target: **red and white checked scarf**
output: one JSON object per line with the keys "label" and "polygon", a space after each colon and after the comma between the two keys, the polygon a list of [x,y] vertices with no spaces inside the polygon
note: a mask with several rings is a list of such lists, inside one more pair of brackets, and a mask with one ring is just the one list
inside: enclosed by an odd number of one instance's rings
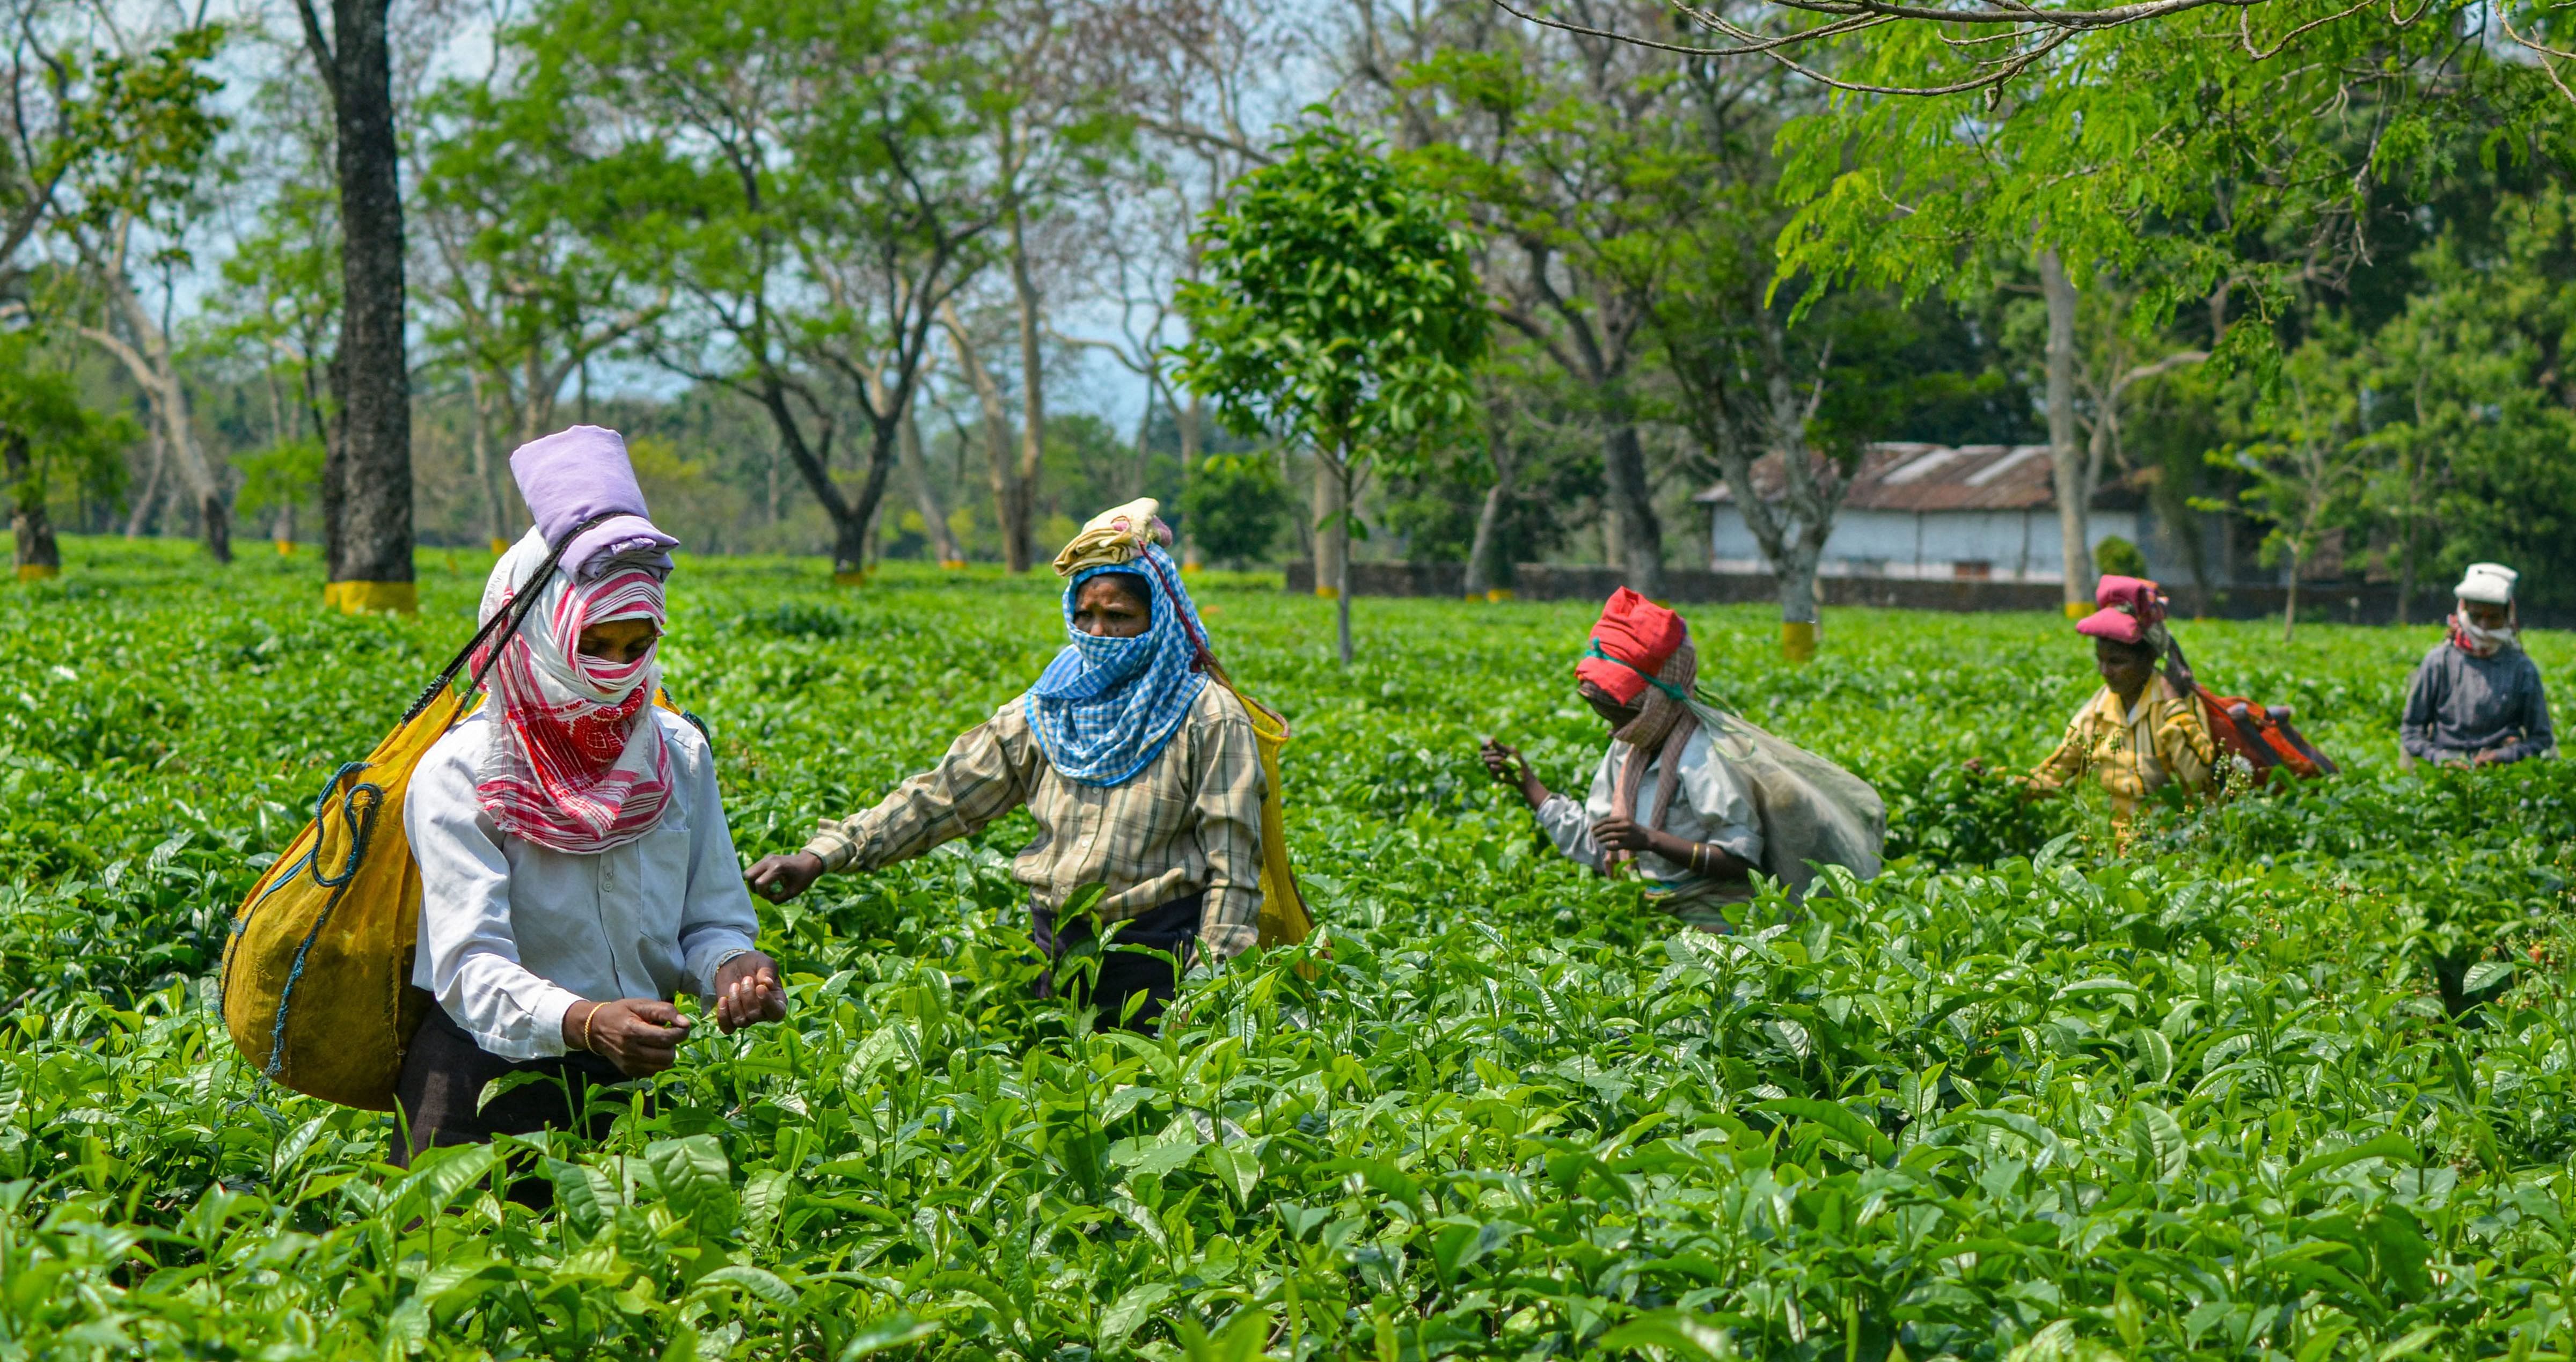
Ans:
{"label": "red and white checked scarf", "polygon": [[[541,596],[488,674],[502,725],[478,770],[477,801],[504,832],[561,852],[594,855],[643,836],[656,824],[668,803],[671,786],[669,758],[659,723],[647,711],[658,686],[658,642],[630,663],[613,664],[580,655],[576,644],[584,627],[612,620],[644,619],[660,631],[666,620],[663,585],[654,572],[617,565],[592,582],[577,582],[559,567],[539,589]],[[481,618],[509,606],[519,580],[541,562],[548,546],[532,535],[503,556],[487,584]],[[488,648],[473,659],[480,668]]]}

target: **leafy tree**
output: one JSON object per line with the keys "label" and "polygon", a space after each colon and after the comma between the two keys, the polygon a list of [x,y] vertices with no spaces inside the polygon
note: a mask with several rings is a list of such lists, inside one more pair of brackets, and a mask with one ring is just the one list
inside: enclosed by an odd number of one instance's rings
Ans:
{"label": "leafy tree", "polygon": [[[338,333],[341,283],[335,193],[312,178],[290,177],[269,200],[219,269],[224,288],[201,317],[192,351],[238,372],[247,368],[267,413],[265,440],[236,466],[246,478],[233,507],[241,516],[272,515],[271,538],[281,545],[294,541],[297,508],[321,503],[332,426],[328,385],[331,353]],[[325,521],[326,568],[331,525]]]}
{"label": "leafy tree", "polygon": [[[2462,147],[2501,127],[2476,153],[2489,159],[2531,154],[2530,134],[2562,111],[2540,77],[2459,38],[2452,24],[2479,22],[2461,2],[2409,17],[2312,0],[2206,8],[2186,1],[2099,11],[1997,5],[1940,12],[1960,26],[1946,29],[1923,11],[1825,23],[1804,34],[1819,65],[1804,69],[1837,92],[1827,107],[1782,129],[1784,191],[1802,207],[1779,238],[1783,264],[1823,279],[1974,298],[2018,271],[2036,270],[2047,307],[2046,390],[2071,606],[2086,595],[2083,509],[2104,432],[2115,432],[2125,374],[2156,374],[2201,358],[2270,363],[2276,324],[2367,255],[2376,185],[2420,193],[2448,170]],[[2096,331],[2138,338],[2140,354],[2094,370],[2087,398],[2078,301],[2098,292]],[[2213,332],[2205,343],[2165,344],[2159,337],[2180,306],[2206,302]],[[2079,429],[2090,409],[2096,438],[2088,450]]]}
{"label": "leafy tree", "polygon": [[2143,553],[2131,540],[2118,536],[2107,536],[2094,549],[2094,561],[2102,574],[2144,577],[2148,574],[2148,563]]}
{"label": "leafy tree", "polygon": [[322,441],[311,437],[285,438],[235,461],[245,480],[235,499],[236,510],[246,518],[266,513],[271,517],[270,536],[282,553],[295,541],[296,512],[310,501],[319,485],[326,456]]}
{"label": "leafy tree", "polygon": [[[1358,479],[1372,461],[1407,466],[1427,439],[1466,420],[1472,409],[1468,373],[1487,347],[1487,313],[1464,236],[1448,224],[1448,204],[1414,186],[1376,148],[1321,122],[1277,148],[1280,159],[1241,178],[1235,200],[1208,215],[1203,227],[1204,280],[1184,284],[1179,299],[1195,333],[1183,352],[1182,381],[1216,401],[1220,420],[1239,434],[1290,433],[1308,443],[1340,489],[1338,512],[1318,533],[1348,536]],[[1337,575],[1337,641],[1342,663],[1351,662],[1349,554],[1344,550]]]}
{"label": "leafy tree", "polygon": [[[212,103],[221,83],[207,72],[226,36],[219,26],[198,26],[131,40],[131,50],[55,53],[66,73],[56,81],[55,97],[67,101],[64,134],[46,191],[49,235],[77,262],[75,271],[52,271],[30,304],[46,321],[64,322],[112,355],[150,399],[159,450],[178,470],[195,507],[208,552],[219,562],[229,562],[230,488],[197,439],[168,317],[173,273],[191,262],[184,240],[204,209],[202,189],[214,144],[230,121]],[[164,307],[151,307],[142,293],[151,274],[159,274]]]}
{"label": "leafy tree", "polygon": [[2258,414],[2252,423],[2263,436],[2210,453],[2211,463],[2242,475],[2238,505],[2267,529],[2261,551],[2264,564],[2282,566],[2288,586],[2283,623],[2283,640],[2294,637],[2300,579],[2333,529],[2350,523],[2367,474],[2370,451],[2363,439],[2354,347],[2341,335],[2331,332],[2317,337],[2285,359],[2277,387],[2257,395]]}
{"label": "leafy tree", "polygon": [[2370,338],[2356,396],[2367,401],[2373,475],[2364,508],[2400,553],[2399,572],[2408,585],[2482,559],[2506,559],[2524,570],[2535,601],[2564,604],[2576,596],[2576,394],[2566,361],[2566,338],[2576,331],[2576,192],[2562,179],[2501,197],[2482,218],[2456,220],[2414,257],[2422,281],[2404,307]]}
{"label": "leafy tree", "polygon": [[[745,393],[770,415],[784,452],[832,521],[835,573],[848,583],[863,580],[868,534],[898,456],[906,418],[922,386],[940,311],[985,261],[1000,211],[979,153],[972,68],[957,48],[990,16],[939,0],[773,0],[721,9],[662,0],[558,0],[512,36],[532,57],[529,81],[578,107],[582,153],[611,168],[647,230],[636,244],[673,283],[673,305],[638,343],[673,373]],[[857,487],[847,488],[833,474],[846,425],[863,451]]]}
{"label": "leafy tree", "polygon": [[1412,159],[1437,187],[1454,195],[1478,232],[1474,250],[1498,321],[1569,382],[1563,397],[1582,404],[1601,441],[1605,551],[1634,588],[1662,595],[1664,537],[1645,440],[1654,314],[1668,299],[1670,241],[1704,209],[1718,154],[1704,120],[1714,113],[1720,141],[1769,113],[1749,92],[1763,85],[1764,73],[1740,67],[1709,74],[1721,89],[1710,91],[1660,57],[1597,35],[1575,33],[1532,39],[1524,30],[1494,25],[1482,6],[1435,6],[1428,18],[1394,26],[1413,48],[1404,62],[1363,61],[1359,74],[1382,89],[1387,121],[1405,132]]}
{"label": "leafy tree", "polygon": [[1210,558],[1239,567],[1262,560],[1270,551],[1293,505],[1272,453],[1203,455],[1181,498],[1182,519],[1199,550]]}
{"label": "leafy tree", "polygon": [[673,294],[653,253],[638,248],[644,229],[623,158],[582,156],[584,107],[549,82],[502,89],[488,79],[449,82],[431,98],[420,215],[437,264],[425,290],[441,313],[424,335],[440,358],[462,374],[471,402],[471,475],[483,504],[483,533],[497,547],[511,536],[503,450],[539,438],[555,428],[558,398],[567,382],[598,356],[657,322]]}
{"label": "leafy tree", "polygon": [[120,489],[126,472],[120,455],[140,434],[126,417],[104,418],[81,402],[72,376],[48,362],[31,332],[0,335],[0,468],[8,486],[17,576],[22,580],[53,576],[60,571],[61,557],[46,507],[50,496],[67,481],[93,496],[108,497]]}

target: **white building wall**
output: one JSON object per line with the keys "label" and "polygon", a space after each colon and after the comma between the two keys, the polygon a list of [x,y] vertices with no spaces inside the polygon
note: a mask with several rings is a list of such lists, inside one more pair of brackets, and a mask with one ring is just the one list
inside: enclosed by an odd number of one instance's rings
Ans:
{"label": "white building wall", "polygon": [[[2055,511],[2045,508],[2025,511],[1966,511],[1922,512],[1847,510],[1838,520],[1818,568],[1822,575],[1927,578],[1985,576],[2006,581],[2055,582],[2064,580],[2061,542]],[[1712,506],[1711,568],[1718,571],[1756,572],[1769,570],[1752,535],[1730,505]],[[2139,543],[2139,515],[2133,511],[2098,510],[2090,516],[2089,529],[2093,543],[2115,536]]]}

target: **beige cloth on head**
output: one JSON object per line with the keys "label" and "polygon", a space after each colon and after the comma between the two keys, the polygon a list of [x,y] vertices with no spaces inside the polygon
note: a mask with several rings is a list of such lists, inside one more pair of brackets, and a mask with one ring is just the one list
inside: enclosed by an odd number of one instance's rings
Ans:
{"label": "beige cloth on head", "polygon": [[1159,501],[1144,496],[1101,513],[1089,520],[1053,561],[1054,572],[1067,579],[1088,568],[1119,565],[1134,561],[1148,545],[1170,546],[1174,538],[1170,527],[1159,518]]}

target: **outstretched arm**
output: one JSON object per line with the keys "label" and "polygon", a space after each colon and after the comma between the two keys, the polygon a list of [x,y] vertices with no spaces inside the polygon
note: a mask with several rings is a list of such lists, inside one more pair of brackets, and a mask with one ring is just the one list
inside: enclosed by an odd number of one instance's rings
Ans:
{"label": "outstretched arm", "polygon": [[907,779],[875,807],[845,820],[823,820],[801,853],[765,858],[748,872],[751,885],[775,902],[794,897],[826,871],[871,870],[920,855],[949,841],[975,833],[1028,800],[1039,757],[1016,698],[990,720],[959,736],[936,767]]}

